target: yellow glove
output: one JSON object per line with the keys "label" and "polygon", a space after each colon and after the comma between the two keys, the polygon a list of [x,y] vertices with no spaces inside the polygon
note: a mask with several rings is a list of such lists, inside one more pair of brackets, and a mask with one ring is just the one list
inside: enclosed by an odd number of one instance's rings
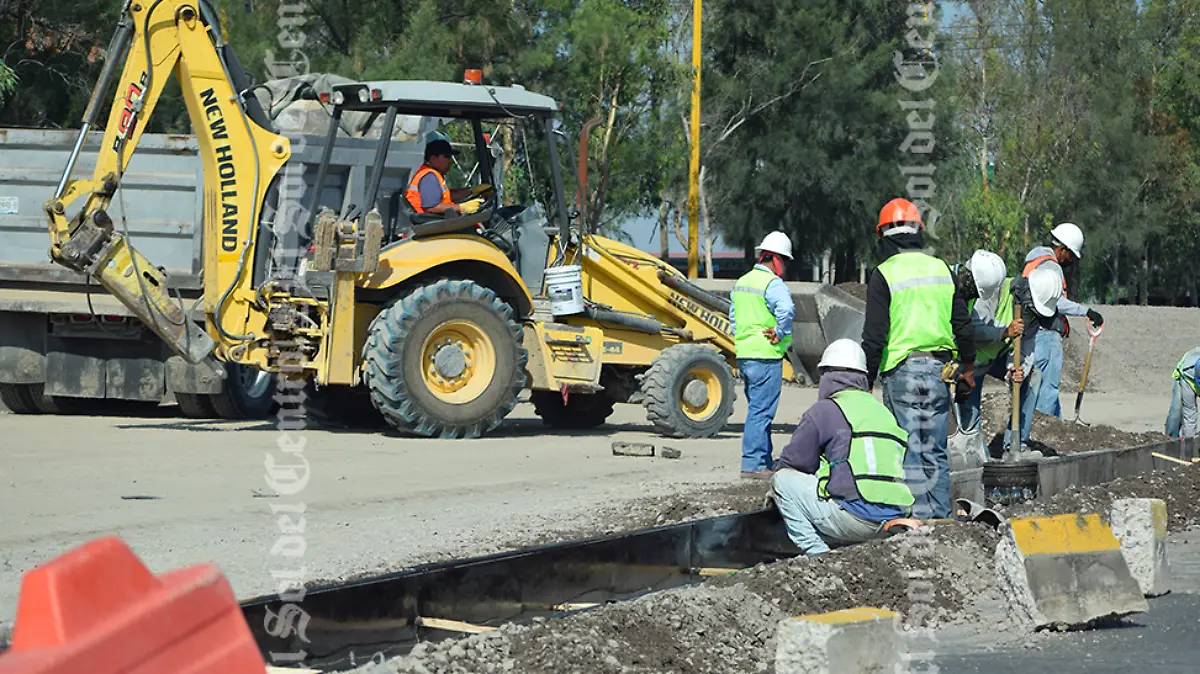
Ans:
{"label": "yellow glove", "polygon": [[478,197],[482,195],[490,195],[493,191],[493,186],[490,184],[481,184],[471,188],[471,195],[474,197]]}
{"label": "yellow glove", "polygon": [[464,215],[476,213],[482,205],[484,201],[483,199],[473,199],[459,204],[461,213]]}

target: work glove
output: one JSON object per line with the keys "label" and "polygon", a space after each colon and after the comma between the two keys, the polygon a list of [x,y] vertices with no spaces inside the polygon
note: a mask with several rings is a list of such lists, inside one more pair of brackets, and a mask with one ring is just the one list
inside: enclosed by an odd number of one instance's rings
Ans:
{"label": "work glove", "polygon": [[1100,328],[1103,324],[1103,318],[1101,314],[1092,309],[1087,309],[1087,316],[1088,320],[1092,323],[1093,327]]}
{"label": "work glove", "polygon": [[464,215],[476,213],[483,204],[484,200],[476,198],[459,204],[460,212]]}
{"label": "work glove", "polygon": [[472,197],[489,196],[494,192],[492,184],[480,184],[471,188],[471,193]]}

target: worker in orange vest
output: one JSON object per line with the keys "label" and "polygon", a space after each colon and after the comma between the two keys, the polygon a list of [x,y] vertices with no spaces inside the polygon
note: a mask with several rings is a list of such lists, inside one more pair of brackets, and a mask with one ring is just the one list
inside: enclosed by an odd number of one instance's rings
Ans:
{"label": "worker in orange vest", "polygon": [[[1059,399],[1059,387],[1063,358],[1063,338],[1070,334],[1066,316],[1086,316],[1096,328],[1103,324],[1103,317],[1095,310],[1067,299],[1064,276],[1062,296],[1057,300],[1055,315],[1048,317],[1038,317],[1043,329],[1036,331],[1033,368],[1039,373],[1040,383],[1035,393],[1036,399],[1035,410],[1061,419],[1061,407]],[[1025,258],[1026,264],[1021,276],[1028,278],[1033,270],[1046,263],[1052,262],[1064,267],[1075,263],[1080,259],[1084,236],[1079,227],[1072,223],[1061,223],[1051,231],[1051,246],[1039,246],[1032,249]]]}
{"label": "worker in orange vest", "polygon": [[448,140],[435,136],[426,145],[424,153],[424,163],[413,175],[406,189],[405,197],[416,212],[420,214],[436,214],[443,215],[449,213],[455,215],[475,213],[484,201],[476,197],[491,191],[491,185],[482,185],[471,188],[448,189],[445,177],[452,164],[452,158],[456,153]]}

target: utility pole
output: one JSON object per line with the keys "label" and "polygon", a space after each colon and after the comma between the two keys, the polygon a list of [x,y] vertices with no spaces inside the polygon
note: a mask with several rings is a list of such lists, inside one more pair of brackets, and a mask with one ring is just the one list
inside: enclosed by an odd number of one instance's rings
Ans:
{"label": "utility pole", "polygon": [[691,116],[690,123],[691,131],[688,210],[689,217],[688,236],[688,278],[698,278],[699,204],[700,140],[700,95],[701,73],[701,22],[702,0],[694,0],[693,19],[692,62],[694,70],[694,82],[691,103]]}

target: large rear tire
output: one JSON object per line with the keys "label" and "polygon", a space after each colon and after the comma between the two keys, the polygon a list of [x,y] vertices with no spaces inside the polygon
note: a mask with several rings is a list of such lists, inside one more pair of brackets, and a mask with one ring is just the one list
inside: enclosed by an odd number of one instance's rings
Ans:
{"label": "large rear tire", "polygon": [[406,296],[387,305],[372,322],[364,349],[364,377],[374,405],[395,429],[418,435],[448,439],[475,438],[494,430],[513,409],[526,380],[524,372],[527,360],[520,326],[515,322],[512,308],[498,298],[494,292],[471,281],[443,279],[415,289]]}
{"label": "large rear tire", "polygon": [[585,394],[569,394],[568,403],[564,405],[561,393],[553,391],[532,391],[531,398],[537,415],[541,417],[544,424],[555,428],[570,429],[587,429],[597,427],[605,423],[607,419],[614,411],[614,400],[604,392]]}
{"label": "large rear tire", "polygon": [[15,414],[33,415],[42,413],[33,396],[32,386],[27,384],[0,384],[0,399],[8,410]]}
{"label": "large rear tire", "polygon": [[661,352],[642,379],[643,403],[647,411],[647,416],[659,432],[671,437],[703,438],[713,436],[722,430],[732,413],[736,394],[736,381],[729,365],[716,349],[698,344],[680,344],[668,348]]}
{"label": "large rear tire", "polygon": [[210,401],[210,397],[202,394],[195,394],[176,392],[174,396],[182,414],[187,418],[200,419],[212,419],[218,416]]}

